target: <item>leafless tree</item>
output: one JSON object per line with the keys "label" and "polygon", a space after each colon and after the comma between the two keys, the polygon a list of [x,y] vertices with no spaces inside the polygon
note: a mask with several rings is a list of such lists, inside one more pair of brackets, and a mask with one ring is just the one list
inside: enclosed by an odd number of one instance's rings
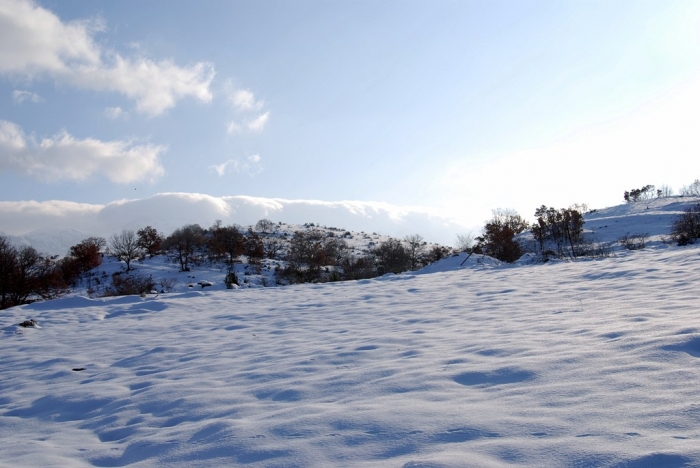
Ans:
{"label": "leafless tree", "polygon": [[665,198],[669,197],[673,195],[673,188],[668,185],[665,184],[661,185],[657,191],[657,196],[661,198]]}
{"label": "leafless tree", "polygon": [[700,196],[700,180],[696,179],[693,183],[687,186],[683,186],[680,190],[680,196]]}
{"label": "leafless tree", "polygon": [[408,245],[407,252],[409,257],[410,267],[411,270],[416,270],[421,263],[421,259],[424,249],[424,241],[422,236],[418,234],[413,234],[405,237],[404,240]]}
{"label": "leafless tree", "polygon": [[456,235],[456,247],[457,251],[470,253],[474,247],[474,243],[476,236],[470,231]]}
{"label": "leafless tree", "polygon": [[121,261],[126,262],[126,270],[127,272],[131,270],[130,265],[133,260],[139,258],[141,254],[141,249],[139,246],[139,239],[136,233],[132,230],[123,230],[122,232],[111,236],[109,242],[109,249],[112,254]]}
{"label": "leafless tree", "polygon": [[270,259],[274,259],[276,255],[284,249],[286,242],[280,238],[276,237],[267,237],[262,240],[265,251],[265,255]]}

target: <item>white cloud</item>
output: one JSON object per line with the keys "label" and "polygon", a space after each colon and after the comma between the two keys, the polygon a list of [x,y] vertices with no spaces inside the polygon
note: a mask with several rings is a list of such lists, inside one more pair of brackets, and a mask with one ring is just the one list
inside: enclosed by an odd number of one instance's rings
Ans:
{"label": "white cloud", "polygon": [[[427,208],[400,206],[376,202],[347,201],[333,202],[313,200],[291,200],[242,196],[214,197],[202,194],[182,193],[162,193],[146,199],[117,201],[104,205],[92,205],[61,201],[38,202],[34,201],[0,202],[0,231],[13,235],[21,235],[33,230],[47,229],[76,229],[91,235],[107,236],[123,229],[136,229],[151,225],[166,234],[183,225],[191,223],[209,226],[218,218],[225,224],[251,225],[263,218],[295,224],[310,222],[357,231],[373,232],[400,237],[418,232],[428,240],[452,244],[455,233],[463,231],[464,227],[447,218],[436,216]],[[63,254],[69,246],[55,253]]]}
{"label": "white cloud", "polygon": [[247,128],[251,131],[257,132],[261,132],[263,130],[269,119],[270,112],[266,112],[262,114],[246,123]]}
{"label": "white cloud", "polygon": [[231,98],[232,105],[239,110],[245,111],[252,110],[258,110],[263,107],[263,102],[255,101],[254,94],[250,90],[244,89],[244,90],[236,90]]}
{"label": "white cloud", "polygon": [[244,133],[245,131],[258,133],[263,131],[269,119],[270,113],[269,111],[254,118],[241,123],[231,120],[226,126],[227,135]]}
{"label": "white cloud", "polygon": [[230,121],[226,126],[226,130],[229,135],[236,133],[239,133],[243,131],[243,127],[238,123],[234,121]]}
{"label": "white cloud", "polygon": [[252,175],[262,172],[261,159],[259,155],[252,155],[242,161],[238,159],[230,159],[223,163],[210,166],[220,177],[224,176],[227,173],[233,172],[238,173],[244,173]]}
{"label": "white cloud", "polygon": [[[239,113],[245,113],[260,112],[265,102],[256,100],[253,92],[248,89],[236,89],[232,80],[228,79],[224,86],[224,92],[228,103]],[[238,120],[232,120],[226,124],[226,130],[229,135],[238,133],[251,132],[262,132],[269,119],[270,111],[258,115],[253,118],[246,119],[241,123],[242,117]]]}
{"label": "white cloud", "polygon": [[136,58],[126,57],[114,52],[106,52],[94,41],[93,36],[104,29],[103,23],[98,20],[63,22],[49,10],[43,8],[28,0],[6,0],[0,3],[0,74],[17,75],[36,79],[47,78],[82,88],[120,93],[134,100],[138,111],[150,115],[157,115],[174,106],[177,100],[186,97],[192,97],[204,102],[211,102],[212,94],[209,88],[214,75],[214,67],[208,63],[197,63],[188,67],[180,67],[168,60],[156,61],[142,57]]}
{"label": "white cloud", "polygon": [[106,108],[104,112],[106,117],[112,120],[116,120],[122,118],[126,118],[130,115],[125,111],[118,106],[116,107],[110,107]]}
{"label": "white cloud", "polygon": [[236,89],[232,80],[228,79],[224,85],[224,94],[225,92],[227,102],[231,105],[238,111],[259,111],[264,106],[264,102],[256,100],[253,92],[248,89]]}
{"label": "white cloud", "polygon": [[33,92],[21,90],[13,90],[13,99],[16,104],[21,104],[28,101],[34,103],[38,103],[43,101],[41,97],[37,94]]}
{"label": "white cloud", "polygon": [[49,138],[42,138],[39,142],[32,138],[27,138],[21,128],[12,122],[0,121],[0,171],[12,171],[42,180],[51,182],[65,180],[82,181],[97,175],[102,175],[116,183],[129,183],[140,180],[154,180],[162,175],[164,171],[159,161],[159,156],[166,150],[163,146],[148,144],[135,144],[130,141],[102,141],[91,138],[77,139],[64,130]]}

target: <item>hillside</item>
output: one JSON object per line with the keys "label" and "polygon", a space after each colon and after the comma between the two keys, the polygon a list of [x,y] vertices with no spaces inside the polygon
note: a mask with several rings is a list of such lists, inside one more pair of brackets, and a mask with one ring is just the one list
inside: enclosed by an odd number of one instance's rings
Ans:
{"label": "hillside", "polygon": [[[670,199],[646,207],[625,205],[588,214],[585,226],[609,243],[625,232],[647,231],[653,240],[645,250],[617,250],[613,256],[592,260],[506,265],[475,255],[462,267],[463,257],[451,257],[417,272],[358,281],[231,290],[209,288],[142,297],[134,296],[104,299],[73,297],[7,309],[0,316],[0,467],[60,466],[180,466],[323,467],[327,466],[474,467],[554,466],[587,467],[679,467],[700,465],[700,410],[696,397],[700,371],[700,323],[697,316],[700,248],[676,247],[661,242],[670,220],[686,200]],[[39,327],[21,328],[17,324],[32,317]]]}
{"label": "hillside", "polygon": [[[303,225],[289,224],[278,222],[266,233],[256,232],[262,242],[272,241],[279,242],[278,250],[272,255],[265,254],[262,258],[251,258],[242,253],[235,261],[233,268],[238,278],[238,283],[234,288],[272,287],[287,284],[288,280],[280,279],[279,270],[286,268],[289,264],[290,251],[295,233],[315,236],[323,242],[336,240],[344,251],[337,253],[345,258],[361,258],[369,254],[372,249],[393,238],[377,233],[354,232],[334,227],[320,226],[308,223]],[[219,290],[226,289],[225,279],[228,269],[225,261],[210,259],[204,247],[197,254],[198,259],[189,265],[190,271],[180,271],[180,266],[172,254],[163,253],[152,258],[144,257],[132,262],[130,275],[153,278],[155,285],[154,290],[160,292],[183,292],[194,288],[202,290],[201,283],[211,290]],[[70,291],[69,295],[100,296],[110,284],[112,275],[123,273],[126,265],[110,255],[104,255],[103,264],[87,273],[77,285]],[[432,249],[439,248],[448,253],[451,249],[423,241],[421,247],[424,254],[429,254]],[[327,277],[338,265],[325,265],[323,277]],[[246,233],[247,227],[241,229],[241,233]],[[320,278],[322,282],[328,278]]]}

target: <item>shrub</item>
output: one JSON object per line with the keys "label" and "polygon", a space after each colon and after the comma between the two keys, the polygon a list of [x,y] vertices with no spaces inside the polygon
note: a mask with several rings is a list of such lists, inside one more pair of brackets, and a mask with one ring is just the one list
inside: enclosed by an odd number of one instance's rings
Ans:
{"label": "shrub", "polygon": [[397,274],[409,270],[411,263],[410,254],[400,241],[395,239],[390,239],[383,242],[377,247],[372,250],[372,253],[376,258],[378,273],[380,275],[391,272]]}
{"label": "shrub", "polygon": [[514,236],[528,229],[528,223],[518,214],[514,210],[506,209],[494,209],[492,219],[486,223],[482,236],[476,237],[481,250],[485,253],[499,260],[511,263],[518,259],[522,254],[522,248],[517,240],[516,241]]}
{"label": "shrub", "polygon": [[175,286],[177,283],[177,279],[175,278],[161,278],[158,283],[160,287],[159,291],[162,293],[166,293],[171,292],[174,290]]}
{"label": "shrub", "polygon": [[574,257],[582,255],[583,231],[584,220],[582,215],[577,209],[571,208],[558,210],[554,208],[543,205],[535,211],[536,223],[532,226],[531,231],[542,258],[546,261],[551,254],[560,257],[569,256]]}
{"label": "shrub", "polygon": [[341,261],[340,266],[342,273],[342,278],[345,280],[356,280],[373,278],[377,276],[377,270],[374,262],[374,258],[370,256],[356,257],[349,256]]}
{"label": "shrub", "polygon": [[671,237],[677,245],[682,246],[694,243],[696,239],[700,238],[700,203],[699,203],[687,209],[686,209],[684,213],[678,216],[673,222],[671,232]]}
{"label": "shrub", "polygon": [[637,250],[644,249],[649,237],[647,233],[637,233],[633,234],[627,233],[619,239],[619,243],[629,250]]}
{"label": "shrub", "polygon": [[17,248],[12,245],[6,237],[0,235],[0,309],[27,303],[37,299],[51,299],[61,295],[67,290],[62,278],[62,273],[52,258],[42,256],[32,247],[26,246]]}
{"label": "shrub", "polygon": [[104,296],[140,295],[151,291],[156,287],[152,277],[146,277],[142,275],[132,275],[122,274],[118,272],[112,275],[112,284],[105,289]]}
{"label": "shrub", "polygon": [[225,277],[224,281],[226,285],[227,289],[232,289],[234,284],[239,286],[239,281],[235,271],[230,271],[232,272],[227,273]]}
{"label": "shrub", "polygon": [[428,251],[424,258],[427,264],[433,263],[438,261],[451,255],[452,255],[452,249],[443,246],[435,245]]}

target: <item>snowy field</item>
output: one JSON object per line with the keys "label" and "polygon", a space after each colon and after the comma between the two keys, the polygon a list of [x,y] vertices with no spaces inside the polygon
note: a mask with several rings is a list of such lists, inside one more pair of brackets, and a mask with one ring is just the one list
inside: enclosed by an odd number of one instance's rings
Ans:
{"label": "snowy field", "polygon": [[[495,265],[472,258],[461,268],[462,255],[422,272],[354,282],[253,289],[188,291],[155,296],[100,299],[73,297],[14,308],[0,312],[0,466],[5,467],[197,467],[220,466],[283,467],[617,467],[700,467],[700,249],[672,247],[659,243],[642,251],[619,251],[611,258],[531,265]],[[603,231],[615,221],[599,214],[585,226]],[[33,318],[40,327],[23,329],[15,324]],[[652,235],[660,234],[662,221],[649,221]]]}

